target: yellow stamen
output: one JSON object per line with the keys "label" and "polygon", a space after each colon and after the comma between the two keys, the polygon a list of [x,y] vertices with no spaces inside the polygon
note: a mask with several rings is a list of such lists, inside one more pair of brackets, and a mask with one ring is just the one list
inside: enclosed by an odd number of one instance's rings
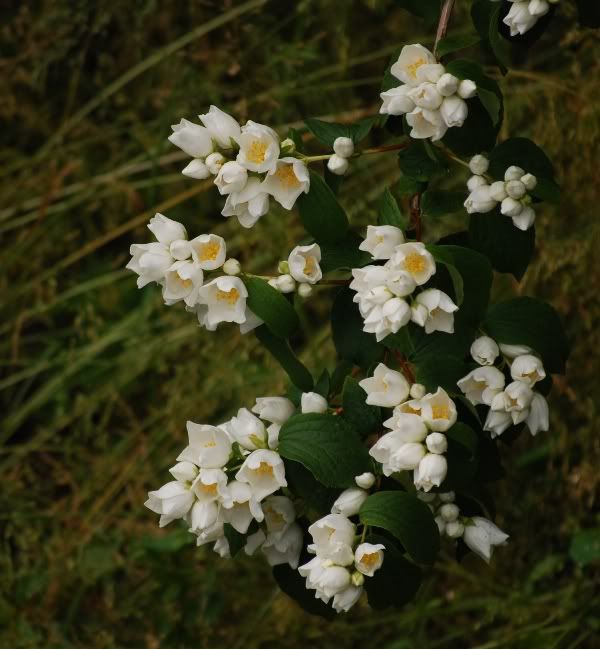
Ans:
{"label": "yellow stamen", "polygon": [[432,415],[434,419],[449,419],[450,414],[448,405],[444,404],[445,405],[432,405]]}
{"label": "yellow stamen", "polygon": [[213,440],[209,440],[204,444],[204,448],[209,448],[216,447],[216,442]]}
{"label": "yellow stamen", "polygon": [[186,289],[191,287],[192,285],[192,280],[190,279],[185,279],[178,275],[181,286]]}
{"label": "yellow stamen", "polygon": [[426,267],[426,262],[425,258],[421,255],[414,253],[407,256],[404,260],[403,264],[406,271],[412,274],[420,273],[424,271]]}
{"label": "yellow stamen", "polygon": [[249,161],[256,164],[260,164],[264,162],[266,153],[268,147],[267,143],[263,142],[259,140],[254,140],[252,143],[246,156]]}
{"label": "yellow stamen", "polygon": [[217,257],[220,251],[220,244],[217,242],[210,242],[206,244],[202,244],[199,248],[199,257],[200,261],[214,261]]}
{"label": "yellow stamen", "polygon": [[377,564],[379,559],[378,553],[369,553],[363,555],[360,562],[362,564],[367,568],[371,568]]}
{"label": "yellow stamen", "polygon": [[269,464],[265,462],[261,462],[258,467],[251,470],[255,473],[261,476],[273,476],[273,467]]}
{"label": "yellow stamen", "polygon": [[414,79],[416,79],[416,75],[417,71],[422,65],[427,63],[426,59],[422,58],[419,58],[413,63],[407,66],[407,70],[410,76]]}
{"label": "yellow stamen", "polygon": [[217,484],[215,483],[209,484],[205,484],[201,483],[200,488],[200,489],[204,494],[212,496],[217,494]]}
{"label": "yellow stamen", "polygon": [[409,414],[413,414],[420,415],[421,411],[420,409],[415,409],[410,406],[411,405],[405,404],[401,406],[401,412]]}
{"label": "yellow stamen", "polygon": [[238,300],[240,296],[239,291],[233,287],[230,291],[224,291],[217,288],[216,297],[218,301],[225,301],[230,305],[234,305]]}
{"label": "yellow stamen", "polygon": [[537,381],[541,378],[537,371],[535,369],[531,371],[531,372],[522,374],[525,377],[527,377],[533,381]]}
{"label": "yellow stamen", "polygon": [[281,183],[281,184],[290,189],[296,188],[301,184],[294,172],[293,165],[288,164],[282,166],[278,168],[275,174]]}
{"label": "yellow stamen", "polygon": [[305,275],[309,276],[315,272],[316,268],[316,261],[314,257],[310,256],[305,258],[305,262],[303,271]]}

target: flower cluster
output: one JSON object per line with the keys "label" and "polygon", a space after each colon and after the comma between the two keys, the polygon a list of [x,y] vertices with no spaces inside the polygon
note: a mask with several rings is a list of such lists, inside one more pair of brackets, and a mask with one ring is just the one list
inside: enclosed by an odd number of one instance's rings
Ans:
{"label": "flower cluster", "polygon": [[[549,418],[547,401],[543,395],[533,389],[535,385],[547,376],[542,363],[529,347],[517,345],[499,345],[491,338],[484,336],[475,340],[471,348],[471,355],[480,366],[458,381],[458,386],[472,404],[489,406],[484,428],[494,437],[501,435],[510,426],[525,422],[532,435],[549,430]],[[504,370],[508,371],[511,380],[508,385]]]}
{"label": "flower cluster", "polygon": [[322,272],[320,267],[321,255],[321,249],[318,244],[314,243],[306,246],[296,246],[289,255],[288,260],[279,264],[279,269],[283,274],[273,279],[269,280],[269,284],[278,290],[283,293],[290,293],[297,289],[301,297],[308,297],[312,291],[312,286],[322,279]]}
{"label": "flower cluster", "polygon": [[466,545],[476,554],[486,562],[490,561],[495,546],[504,545],[509,537],[493,523],[487,519],[479,516],[467,517],[461,515],[460,509],[455,502],[455,496],[454,492],[433,494],[417,494],[420,499],[426,502],[434,515],[440,534],[452,539],[462,538]]}
{"label": "flower cluster", "polygon": [[354,143],[352,139],[348,137],[339,137],[334,140],[333,146],[334,154],[330,156],[327,165],[329,171],[336,175],[343,175],[347,172],[349,165],[348,160],[354,153]]}
{"label": "flower cluster", "polygon": [[547,14],[550,9],[550,4],[557,4],[559,0],[508,0],[513,4],[503,21],[510,29],[511,36],[523,35],[533,27],[541,17]]}
{"label": "flower cluster", "polygon": [[446,71],[444,66],[436,61],[435,56],[427,49],[419,44],[403,46],[398,59],[391,67],[390,73],[404,84],[381,93],[383,102],[379,113],[393,115],[406,115],[406,121],[411,128],[410,137],[418,139],[440,140],[449,128],[462,126],[468,115],[468,107],[465,100],[475,96],[477,88],[473,81],[466,79],[461,80]]}
{"label": "flower cluster", "polygon": [[[126,267],[138,275],[138,288],[154,281],[161,286],[165,304],[170,305],[183,301],[188,310],[196,313],[201,326],[214,331],[220,322],[233,322],[239,324],[241,332],[246,333],[263,323],[246,305],[247,289],[240,278],[233,276],[240,272],[240,266],[236,259],[226,259],[226,243],[222,237],[212,234],[203,234],[188,241],[184,225],[157,213],[150,221],[148,227],[158,241],[146,244],[132,244],[130,250],[132,258]],[[226,273],[206,282],[204,273],[221,269]]]}
{"label": "flower cluster", "polygon": [[537,184],[537,177],[530,173],[526,173],[521,167],[512,165],[506,169],[503,181],[488,182],[485,176],[489,165],[488,160],[482,155],[478,154],[472,158],[469,164],[470,170],[474,174],[468,181],[467,186],[470,193],[464,204],[468,213],[486,213],[496,208],[499,203],[502,214],[511,218],[515,226],[521,230],[526,231],[535,223],[535,212],[531,205],[532,200],[528,192],[534,190]]}
{"label": "flower cluster", "polygon": [[376,368],[372,377],[362,380],[359,384],[367,394],[366,403],[387,408],[393,408],[392,417],[384,422],[384,426],[391,430],[380,438],[369,451],[371,456],[382,464],[383,473],[387,476],[402,471],[414,471],[413,477],[416,488],[427,492],[434,486],[440,486],[447,474],[447,461],[444,455],[448,447],[447,438],[443,433],[453,426],[457,418],[456,406],[441,387],[434,393],[426,393],[424,385],[418,384],[410,386],[402,374],[380,363]]}
{"label": "flower cluster", "polygon": [[[414,295],[417,288],[423,286],[436,272],[436,261],[421,242],[405,242],[402,231],[394,226],[367,226],[367,236],[358,248],[370,253],[374,260],[387,260],[384,265],[372,265],[352,270],[353,280],[349,287],[357,292],[354,297],[364,321],[364,331],[375,334],[378,341],[397,331],[411,321],[425,328],[426,333],[441,331],[452,333],[454,329],[454,313],[458,308],[447,294],[433,288],[422,290]],[[411,302],[406,301],[411,295]]]}
{"label": "flower cluster", "polygon": [[179,124],[172,126],[173,133],[168,139],[194,159],[182,170],[183,174],[196,179],[205,179],[213,175],[215,184],[220,194],[227,197],[222,213],[224,217],[236,216],[243,227],[251,228],[269,209],[270,196],[287,210],[291,210],[300,194],[309,192],[310,182],[308,169],[302,161],[290,155],[294,150],[293,142],[289,140],[281,142],[276,132],[268,126],[251,121],[242,126],[232,117],[215,106],[210,106],[209,112],[199,116],[203,126],[182,119]]}

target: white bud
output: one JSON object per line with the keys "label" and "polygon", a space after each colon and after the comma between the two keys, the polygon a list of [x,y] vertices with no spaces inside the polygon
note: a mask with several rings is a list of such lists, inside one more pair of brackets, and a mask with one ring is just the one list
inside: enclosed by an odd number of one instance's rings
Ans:
{"label": "white bud", "polygon": [[456,520],[447,523],[446,525],[445,532],[448,537],[454,539],[459,538],[463,535],[464,531],[464,524],[460,521]]}
{"label": "white bud", "polygon": [[311,285],[307,283],[301,283],[298,288],[298,293],[300,297],[305,298],[309,297],[312,293],[313,289]]}
{"label": "white bud", "polygon": [[487,184],[487,182],[483,176],[479,175],[473,175],[468,179],[467,183],[467,187],[470,192],[472,192],[479,187]]}
{"label": "white bud", "polygon": [[179,239],[172,242],[169,247],[169,251],[172,257],[177,260],[180,261],[188,259],[191,255],[191,247],[188,240]]}
{"label": "white bud", "polygon": [[352,573],[351,577],[351,581],[353,585],[357,587],[361,587],[364,584],[365,578],[363,574],[357,571],[356,571]]}
{"label": "white bud", "polygon": [[484,366],[489,365],[493,365],[500,352],[497,343],[491,338],[487,336],[481,336],[475,340],[471,346],[470,351],[472,358],[480,365]]}
{"label": "white bud", "polygon": [[358,487],[365,489],[369,489],[373,486],[375,482],[375,478],[374,474],[369,472],[365,472],[355,477],[355,481]]}
{"label": "white bud", "polygon": [[207,179],[210,175],[210,171],[205,163],[200,159],[194,159],[182,170],[182,174],[188,177],[196,179]]}
{"label": "white bud", "polygon": [[478,175],[482,175],[486,173],[489,167],[489,161],[484,155],[478,154],[473,156],[469,162],[469,167],[472,173]]}
{"label": "white bud", "polygon": [[331,512],[335,514],[341,514],[347,517],[355,516],[368,496],[366,491],[357,487],[352,487],[343,491],[333,504],[332,507]]}
{"label": "white bud", "polygon": [[276,278],[272,278],[268,280],[268,283],[269,285],[277,290],[279,290],[278,281],[279,278],[278,277]]}
{"label": "white bud", "polygon": [[426,389],[424,385],[419,383],[414,383],[410,388],[410,397],[413,399],[420,399],[424,397],[426,393]]}
{"label": "white bud", "polygon": [[519,180],[514,180],[506,182],[506,191],[509,197],[515,199],[519,199],[523,197],[526,193],[526,189],[524,184]]}
{"label": "white bud", "polygon": [[277,278],[277,289],[282,293],[290,293],[294,291],[296,287],[296,283],[292,276],[288,274],[284,274]]}
{"label": "white bud", "polygon": [[500,202],[506,198],[507,196],[505,182],[503,181],[496,181],[490,185],[490,195],[495,201]]}
{"label": "white bud", "polygon": [[327,400],[320,394],[313,392],[302,393],[301,400],[301,410],[302,414],[311,413],[326,413],[328,406]]}
{"label": "white bud", "polygon": [[433,432],[427,436],[426,440],[426,444],[427,448],[431,453],[440,454],[445,453],[448,447],[446,435],[438,432]]}
{"label": "white bud", "polygon": [[354,143],[351,138],[347,137],[339,137],[334,140],[333,146],[334,153],[343,158],[348,158],[353,155],[354,151]]}
{"label": "white bud", "polygon": [[285,155],[289,155],[294,152],[295,152],[296,146],[294,141],[290,138],[286,138],[286,139],[282,141],[280,147],[283,153],[287,154]]}
{"label": "white bud", "polygon": [[436,494],[438,495],[440,500],[445,503],[450,503],[454,501],[455,499],[455,494],[452,490],[448,492]]}
{"label": "white bud", "polygon": [[225,159],[223,155],[217,152],[215,152],[206,157],[205,163],[208,169],[211,174],[216,175],[219,173],[221,167],[225,161]]}
{"label": "white bud", "polygon": [[477,91],[477,87],[475,83],[471,80],[462,80],[459,84],[457,92],[459,96],[463,99],[467,99],[471,98],[475,95]]}
{"label": "white bud", "polygon": [[437,524],[440,535],[444,533],[446,524],[445,523],[441,516],[437,516],[436,518],[435,516],[435,523]]}
{"label": "white bud", "polygon": [[327,166],[330,172],[336,175],[343,175],[347,172],[349,165],[348,160],[335,154],[330,157],[328,161]]}
{"label": "white bud", "polygon": [[537,178],[533,174],[527,173],[521,177],[521,181],[524,185],[527,191],[532,191],[537,185]]}
{"label": "white bud", "polygon": [[451,522],[457,520],[460,512],[459,507],[453,503],[447,503],[442,505],[440,509],[440,514],[445,522]]}
{"label": "white bud", "polygon": [[512,217],[514,225],[518,228],[524,231],[530,228],[533,224],[535,220],[535,211],[529,206],[523,208],[521,212],[516,216]]}
{"label": "white bud", "polygon": [[[528,6],[528,10],[531,16],[540,17],[546,14],[549,10],[549,4],[547,0],[531,0]],[[554,0],[548,0],[551,2]]]}
{"label": "white bud", "polygon": [[443,96],[449,96],[453,94],[457,91],[459,84],[459,80],[453,75],[449,73],[444,73],[436,83],[436,87],[439,93]]}
{"label": "white bud", "polygon": [[504,179],[505,181],[518,180],[526,173],[522,168],[513,165],[506,169]]}
{"label": "white bud", "polygon": [[278,263],[278,267],[277,268],[279,273],[282,274],[288,274],[290,273],[290,269],[288,261],[283,260]]}
{"label": "white bud", "polygon": [[223,271],[228,275],[234,276],[238,275],[241,271],[241,266],[239,260],[232,258],[228,258],[225,262],[223,266]]}
{"label": "white bud", "polygon": [[512,217],[520,214],[523,208],[522,204],[509,196],[502,201],[501,206],[501,214]]}

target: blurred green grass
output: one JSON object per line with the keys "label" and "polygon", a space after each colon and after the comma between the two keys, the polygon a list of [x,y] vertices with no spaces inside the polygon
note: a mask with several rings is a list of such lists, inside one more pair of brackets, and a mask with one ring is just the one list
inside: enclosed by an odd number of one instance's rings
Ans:
{"label": "blurred green grass", "polygon": [[[573,347],[568,377],[558,379],[551,398],[552,431],[505,448],[508,477],[498,488],[498,523],[512,535],[509,546],[498,551],[489,569],[472,556],[461,565],[449,557],[438,565],[415,603],[400,611],[374,614],[364,607],[329,623],[306,616],[275,588],[267,566],[259,559],[220,560],[210,550],[193,548],[185,530],[157,530],[156,517],[142,507],[146,491],[165,482],[175,454],[185,441],[185,421],[218,422],[259,395],[283,392],[286,378],[264,351],[229,327],[211,335],[198,329],[193,318],[179,307],[165,308],[156,289],[136,290],[134,277],[123,270],[131,242],[148,240],[147,220],[157,209],[185,223],[191,233],[215,231],[226,237],[231,252],[256,271],[273,268],[279,253],[292,247],[301,235],[295,215],[276,210],[249,232],[220,217],[220,200],[205,184],[181,177],[183,157],[166,142],[170,124],[196,115],[213,102],[239,117],[282,127],[312,115],[347,120],[377,112],[379,81],[392,51],[405,42],[431,43],[435,30],[396,7],[394,0],[330,0],[272,1],[241,14],[248,3],[205,0],[177,3],[154,0],[42,0],[0,5],[0,125],[0,231],[2,238],[0,353],[1,456],[0,646],[9,648],[226,647],[356,647],[390,649],[453,647],[573,648],[598,646],[598,565],[579,566],[569,555],[570,540],[581,530],[598,527],[599,402],[600,292],[597,157],[600,128],[597,33],[577,28],[571,4],[563,2],[549,32],[501,83],[508,102],[504,134],[530,136],[550,153],[564,189],[562,204],[539,213],[537,257],[520,287],[502,277],[497,291],[535,294],[551,302],[562,313]],[[374,199],[399,176],[393,154],[355,164],[341,195],[356,225],[374,216]],[[326,321],[327,290],[304,304],[302,357],[315,374],[333,358]],[[448,217],[425,226],[431,238],[460,227],[464,217]],[[459,3],[450,29],[468,30],[467,3]]]}

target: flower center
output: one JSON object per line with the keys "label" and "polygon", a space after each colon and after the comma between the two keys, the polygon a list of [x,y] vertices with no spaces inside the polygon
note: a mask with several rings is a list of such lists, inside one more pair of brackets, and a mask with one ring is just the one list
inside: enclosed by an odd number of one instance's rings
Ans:
{"label": "flower center", "polygon": [[367,568],[371,568],[377,564],[378,560],[378,553],[365,553],[362,557],[360,562]]}
{"label": "flower center", "polygon": [[412,253],[405,258],[403,263],[405,270],[412,274],[419,273],[423,272],[426,267],[426,262],[423,256],[416,253]]}
{"label": "flower center", "polygon": [[253,140],[247,153],[247,159],[251,162],[257,164],[264,162],[266,153],[268,147],[267,143],[263,142],[259,140]]}
{"label": "flower center", "polygon": [[260,476],[266,476],[273,477],[273,467],[266,462],[261,462],[258,467],[251,470],[256,474]]}
{"label": "flower center", "polygon": [[415,409],[413,408],[409,405],[405,404],[404,406],[403,404],[401,411],[408,414],[413,414],[420,415],[421,411],[420,409]]}
{"label": "flower center", "polygon": [[315,272],[316,268],[316,261],[314,257],[310,256],[305,258],[305,262],[303,271],[306,275],[310,276],[311,275]]}
{"label": "flower center", "polygon": [[200,261],[214,261],[217,257],[220,251],[220,246],[218,242],[209,242],[209,243],[201,245],[199,249],[199,257]]}
{"label": "flower center", "polygon": [[275,174],[278,178],[281,184],[290,189],[298,187],[300,184],[300,182],[296,176],[293,169],[293,165],[285,165],[278,168]]}
{"label": "flower center", "polygon": [[216,447],[217,444],[216,443],[212,438],[211,440],[207,440],[204,444],[204,448],[209,448]]}
{"label": "flower center", "polygon": [[216,482],[211,484],[201,484],[200,490],[201,488],[201,490],[204,494],[212,496],[217,494],[217,486]]}
{"label": "flower center", "polygon": [[524,377],[527,377],[533,381],[536,381],[540,379],[540,375],[538,373],[535,369],[530,372],[526,373],[523,374]]}
{"label": "flower center", "polygon": [[419,67],[426,63],[426,59],[422,58],[420,58],[416,60],[416,61],[409,65],[407,67],[408,74],[414,79],[416,79],[416,74]]}
{"label": "flower center", "polygon": [[177,276],[180,284],[182,288],[189,289],[192,285],[192,280],[190,279],[186,279],[182,278],[178,273]]}
{"label": "flower center", "polygon": [[448,405],[432,405],[432,417],[435,419],[449,419],[449,409]]}
{"label": "flower center", "polygon": [[216,294],[216,299],[227,303],[230,305],[234,305],[238,300],[240,296],[239,291],[233,287],[230,291],[224,291],[218,288]]}

